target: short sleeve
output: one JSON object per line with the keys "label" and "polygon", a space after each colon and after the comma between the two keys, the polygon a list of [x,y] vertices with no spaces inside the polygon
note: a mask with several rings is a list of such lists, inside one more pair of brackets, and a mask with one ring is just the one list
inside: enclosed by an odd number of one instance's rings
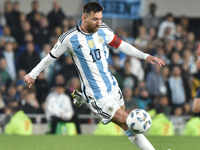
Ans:
{"label": "short sleeve", "polygon": [[107,44],[113,47],[114,48],[118,48],[122,41],[119,37],[117,37],[111,29],[104,23],[102,23],[100,27],[103,28],[104,28],[106,35],[106,44]]}

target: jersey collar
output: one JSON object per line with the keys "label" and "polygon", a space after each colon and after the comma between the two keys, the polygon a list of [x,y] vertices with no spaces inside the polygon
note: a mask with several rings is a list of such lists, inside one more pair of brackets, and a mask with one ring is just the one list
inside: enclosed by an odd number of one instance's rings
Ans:
{"label": "jersey collar", "polygon": [[82,31],[80,27],[82,22],[82,20],[79,20],[78,22],[77,29],[78,31],[85,35],[92,35],[94,33],[86,33]]}

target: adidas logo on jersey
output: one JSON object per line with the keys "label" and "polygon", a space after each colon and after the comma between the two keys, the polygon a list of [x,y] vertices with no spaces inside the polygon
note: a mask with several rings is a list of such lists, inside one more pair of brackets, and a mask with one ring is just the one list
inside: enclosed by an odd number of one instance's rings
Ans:
{"label": "adidas logo on jersey", "polygon": [[80,44],[77,48],[78,49],[84,47]]}

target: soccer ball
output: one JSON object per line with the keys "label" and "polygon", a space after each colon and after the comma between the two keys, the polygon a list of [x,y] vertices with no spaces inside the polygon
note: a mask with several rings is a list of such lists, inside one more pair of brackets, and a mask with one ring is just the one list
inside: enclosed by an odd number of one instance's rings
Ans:
{"label": "soccer ball", "polygon": [[131,111],[128,116],[126,120],[127,125],[130,130],[134,133],[139,134],[147,132],[150,129],[151,125],[151,118],[150,116],[145,110],[141,109],[135,109]]}

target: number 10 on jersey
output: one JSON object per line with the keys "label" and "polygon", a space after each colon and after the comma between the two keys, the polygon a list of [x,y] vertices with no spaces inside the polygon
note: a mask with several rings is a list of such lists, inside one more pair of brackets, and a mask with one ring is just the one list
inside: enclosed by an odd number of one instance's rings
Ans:
{"label": "number 10 on jersey", "polygon": [[90,51],[90,55],[92,56],[93,60],[94,63],[96,60],[100,60],[101,59],[100,50],[101,49],[96,49],[92,51]]}

